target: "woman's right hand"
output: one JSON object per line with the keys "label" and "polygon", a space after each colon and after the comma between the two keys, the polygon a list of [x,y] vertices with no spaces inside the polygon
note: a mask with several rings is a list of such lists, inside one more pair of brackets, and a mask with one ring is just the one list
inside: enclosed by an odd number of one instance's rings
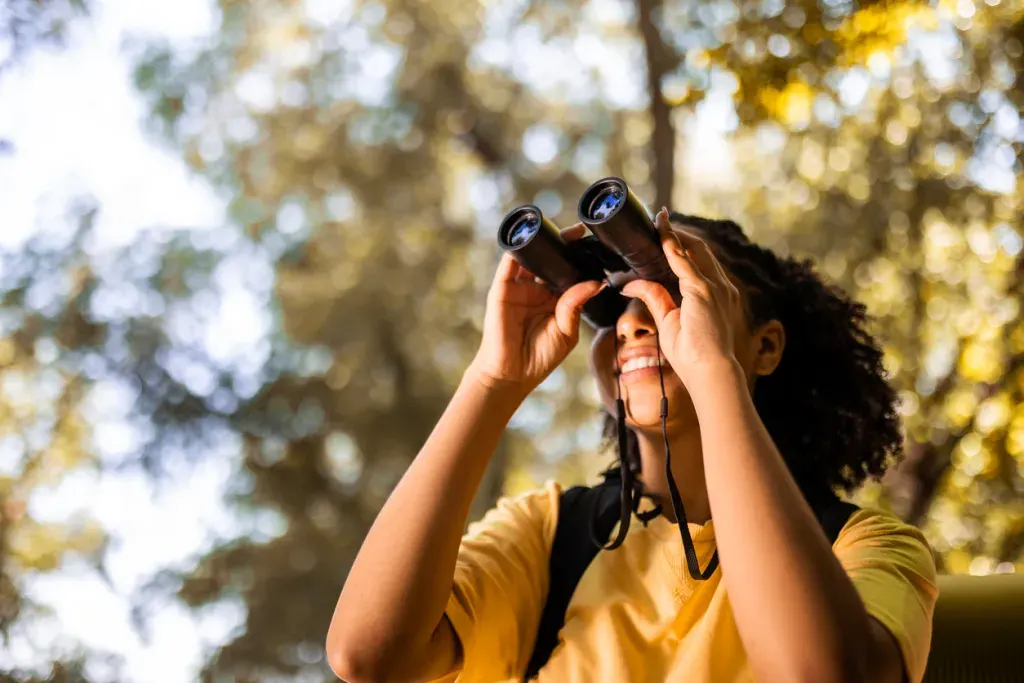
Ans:
{"label": "woman's right hand", "polygon": [[[563,361],[578,342],[581,316],[583,305],[604,287],[603,283],[592,281],[579,282],[559,296],[554,294],[506,252],[500,262],[488,295],[481,346],[469,369],[476,379],[490,387],[518,390],[524,397],[545,379]],[[581,238],[585,233],[585,225],[579,224],[561,231],[564,240],[571,241]]]}

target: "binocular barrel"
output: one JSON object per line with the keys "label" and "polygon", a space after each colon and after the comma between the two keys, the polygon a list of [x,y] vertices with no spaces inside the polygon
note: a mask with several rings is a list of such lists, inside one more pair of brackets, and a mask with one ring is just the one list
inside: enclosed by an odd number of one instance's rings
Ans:
{"label": "binocular barrel", "polygon": [[609,177],[597,181],[582,194],[578,206],[579,219],[596,235],[601,242],[614,252],[642,279],[658,282],[673,287],[677,281],[665,256],[657,230],[644,205],[629,189],[625,181],[616,177]]}
{"label": "binocular barrel", "polygon": [[504,219],[499,229],[498,240],[502,249],[513,256],[521,265],[542,279],[552,288],[560,293],[586,279],[569,250],[569,246],[562,238],[559,230],[536,206],[526,205],[512,210]]}
{"label": "binocular barrel", "polygon": [[[551,290],[560,294],[579,282],[605,279],[606,274],[599,258],[589,253],[586,246],[594,242],[593,237],[570,243],[564,242],[558,229],[536,206],[527,205],[518,207],[507,214],[499,227],[498,242],[502,249],[513,256],[522,266],[544,281]],[[613,326],[625,308],[627,302],[614,290],[606,288],[588,301],[584,306],[582,316],[590,325],[597,328]]]}
{"label": "binocular barrel", "polygon": [[[676,280],[664,255],[656,228],[643,204],[619,177],[607,177],[593,184],[582,195],[577,208],[580,219],[595,235],[571,242],[565,242],[556,226],[534,205],[519,206],[508,213],[499,227],[498,240],[500,247],[559,294],[579,282],[590,280],[603,281],[610,272],[634,271],[640,278],[659,282],[674,289]],[[583,317],[594,327],[614,326],[629,302],[612,288],[606,288],[584,306]]]}

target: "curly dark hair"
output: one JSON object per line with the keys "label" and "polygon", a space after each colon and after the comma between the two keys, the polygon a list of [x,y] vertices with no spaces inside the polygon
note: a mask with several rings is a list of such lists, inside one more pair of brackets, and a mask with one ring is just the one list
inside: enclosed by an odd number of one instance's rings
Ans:
{"label": "curly dark hair", "polygon": [[[850,492],[870,477],[877,478],[902,456],[902,436],[897,407],[897,394],[888,382],[878,343],[866,329],[868,318],[865,306],[850,299],[840,288],[826,284],[817,273],[811,261],[782,257],[751,242],[736,222],[691,216],[674,212],[670,214],[671,223],[692,228],[707,241],[725,267],[745,284],[747,315],[751,328],[776,318],[785,328],[786,344],[780,364],[772,374],[758,378],[752,398],[758,413],[805,496],[816,495],[823,487]],[[615,443],[616,421],[608,415],[604,431],[609,443]],[[631,436],[628,456],[632,470],[639,466],[635,439]]]}

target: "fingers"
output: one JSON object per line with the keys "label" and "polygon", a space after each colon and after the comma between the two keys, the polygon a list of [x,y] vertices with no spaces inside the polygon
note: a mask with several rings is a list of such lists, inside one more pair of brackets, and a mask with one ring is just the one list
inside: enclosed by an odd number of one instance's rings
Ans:
{"label": "fingers", "polygon": [[499,283],[508,283],[513,284],[528,283],[541,285],[545,285],[544,281],[536,276],[512,257],[506,253],[499,264],[495,279]]}
{"label": "fingers", "polygon": [[514,301],[523,305],[538,306],[549,303],[552,312],[557,298],[544,283],[536,281],[532,273],[506,254],[502,258],[500,262],[492,284],[487,293],[488,306],[500,306],[509,301]]}
{"label": "fingers", "polygon": [[582,309],[586,302],[608,285],[594,281],[585,281],[572,286],[560,296],[555,308],[555,322],[560,332],[567,337],[575,339],[578,333]]}
{"label": "fingers", "polygon": [[669,220],[667,209],[663,208],[656,218],[656,226],[662,237],[662,243],[670,266],[681,282],[686,281],[690,289],[700,292],[706,290],[708,285],[721,287],[725,292],[735,288],[728,278],[723,267],[706,242],[700,238],[685,231],[673,229]]}
{"label": "fingers", "polygon": [[[687,278],[691,279],[696,266],[692,261],[676,236],[675,232],[669,228],[663,235],[662,243],[666,257],[673,272],[677,277],[681,279]],[[703,278],[698,269],[696,269],[701,280]]]}
{"label": "fingers", "polygon": [[663,247],[674,243],[679,246],[679,240],[675,230],[672,227],[669,215],[667,208],[663,207],[655,216],[655,226],[661,238]]}
{"label": "fingers", "polygon": [[717,277],[719,272],[716,258],[705,241],[695,236],[682,231],[673,230],[672,234],[682,250],[697,266],[701,274],[708,279]]}
{"label": "fingers", "polygon": [[518,273],[513,281],[519,283],[524,282],[543,284],[543,280],[537,277],[530,271],[520,265]]}
{"label": "fingers", "polygon": [[535,281],[539,283],[544,283],[540,279],[535,277],[533,273],[524,267],[508,253],[504,253],[499,263],[494,279],[495,283],[510,283],[531,282]]}
{"label": "fingers", "polygon": [[506,252],[502,256],[499,262],[495,275],[494,282],[514,282],[521,269],[518,263],[510,254]]}
{"label": "fingers", "polygon": [[681,295],[696,295],[708,301],[712,300],[712,289],[714,285],[701,271],[695,262],[684,252],[677,256],[677,262],[673,269],[679,278]]}
{"label": "fingers", "polygon": [[688,237],[694,245],[692,249],[688,247],[683,251],[685,255],[694,255],[690,262],[696,262],[699,271],[712,288],[716,288],[731,299],[738,299],[739,292],[736,286],[728,276],[722,263],[715,255],[706,242],[696,237],[690,236],[682,236],[681,241],[685,244]]}
{"label": "fingers", "polygon": [[660,283],[644,280],[635,280],[626,284],[621,291],[621,295],[639,299],[644,303],[659,329],[666,316],[672,311],[678,308],[667,290]]}
{"label": "fingers", "polygon": [[563,229],[559,232],[564,241],[569,242],[580,239],[586,235],[587,229],[585,225],[581,222],[567,228]]}

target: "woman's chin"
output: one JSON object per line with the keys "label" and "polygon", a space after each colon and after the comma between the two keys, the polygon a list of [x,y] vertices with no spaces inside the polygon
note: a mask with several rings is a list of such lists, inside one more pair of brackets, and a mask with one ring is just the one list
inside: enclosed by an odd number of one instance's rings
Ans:
{"label": "woman's chin", "polygon": [[656,412],[642,411],[640,415],[632,414],[627,415],[627,426],[634,430],[652,431],[661,427],[660,415]]}
{"label": "woman's chin", "polygon": [[[661,387],[656,381],[653,387],[638,384],[628,388],[625,397],[627,422],[633,429],[661,429]],[[671,384],[666,383],[666,393],[668,397],[669,423],[690,422],[695,416],[693,407],[688,394],[678,381]]]}

